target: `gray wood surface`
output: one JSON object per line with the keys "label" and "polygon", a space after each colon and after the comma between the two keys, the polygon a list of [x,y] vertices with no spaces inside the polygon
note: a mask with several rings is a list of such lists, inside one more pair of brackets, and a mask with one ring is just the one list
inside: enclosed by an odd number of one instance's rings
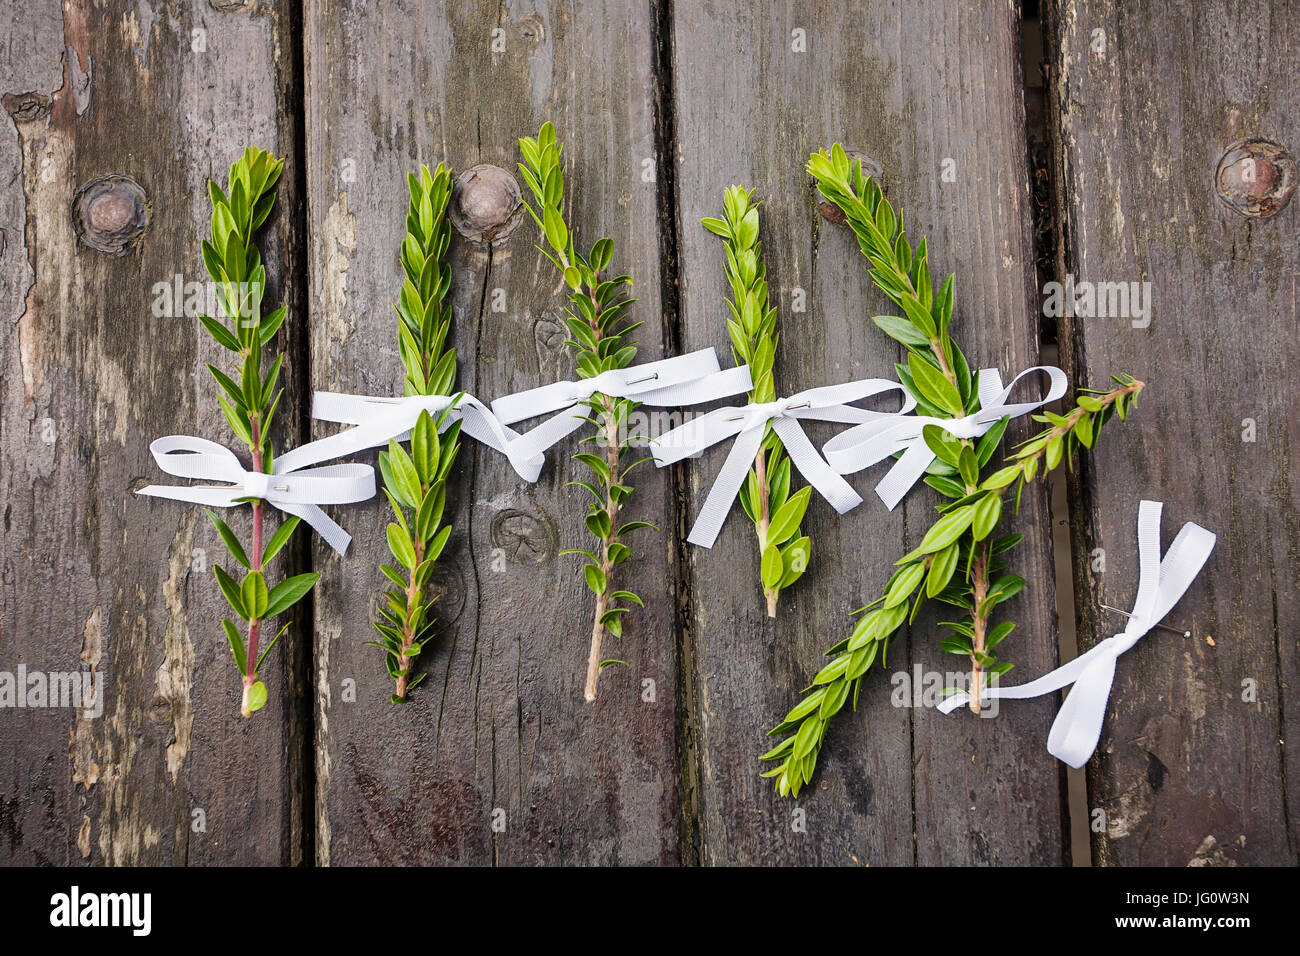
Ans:
{"label": "gray wood surface", "polygon": [[[376,501],[349,513],[358,539],[345,564],[317,551],[323,573],[317,621],[318,860],[322,862],[651,863],[677,860],[676,664],[668,548],[663,534],[643,533],[624,571],[648,603],[607,651],[632,665],[606,669],[595,705],[581,700],[592,608],[576,559],[556,552],[586,545],[580,489],[570,489],[572,442],[557,448],[536,486],[519,480],[502,456],[467,442],[450,495],[449,607],[439,639],[420,658],[431,675],[403,709],[392,706],[379,652],[368,647],[388,510]],[[408,169],[444,160],[459,170],[481,162],[515,170],[518,137],[553,119],[565,148],[568,206],[584,249],[601,234],[615,239],[614,267],[634,274],[643,358],[662,357],[655,183],[642,180],[642,160],[655,161],[649,8],[585,2],[522,8],[447,3],[403,8],[311,4],[307,22],[308,164],[311,231],[313,386],[381,394],[401,394],[394,313]],[[453,239],[454,330],[463,388],[486,400],[572,375],[558,275],[534,248],[537,232],[529,220],[495,249]],[[669,526],[664,475],[642,470],[628,515]],[[342,681],[358,686],[355,703],[344,702]],[[346,161],[356,162],[354,183],[339,176]],[[502,30],[503,52],[492,52],[493,30]],[[654,681],[653,702],[642,702],[646,680]]]}
{"label": "gray wood surface", "polygon": [[[1212,563],[1170,619],[1195,631],[1192,640],[1155,632],[1121,660],[1100,748],[1087,773],[1094,863],[1206,865],[1297,862],[1299,751],[1295,746],[1300,492],[1293,460],[1298,262],[1294,205],[1272,218],[1241,218],[1215,196],[1215,164],[1233,141],[1258,136],[1300,150],[1291,59],[1300,37],[1285,5],[1061,0],[1046,9],[1048,135],[1055,208],[1034,244],[1018,5],[661,2],[193,3],[165,6],[31,0],[0,31],[0,168],[11,171],[0,220],[0,673],[95,670],[106,694],[102,717],[63,708],[0,708],[0,863],[171,864],[1064,864],[1070,856],[1063,769],[1043,748],[1057,701],[1004,702],[995,720],[891,705],[898,675],[961,667],[939,649],[935,610],[927,610],[832,726],[814,784],[797,802],[776,798],[755,760],[782,714],[933,514],[927,488],[889,514],[873,493],[881,467],[851,478],[867,502],[841,519],[817,497],[808,511],[813,563],[770,622],[762,607],[753,534],[738,506],[712,551],[683,541],[727,448],[665,471],[641,470],[629,516],[656,522],[624,569],[649,609],[632,614],[593,706],[581,702],[592,606],[575,560],[557,553],[586,541],[566,442],[530,486],[496,453],[466,441],[448,494],[453,536],[437,576],[441,630],[421,658],[430,678],[399,708],[371,636],[386,550],[382,499],[333,512],[356,538],[345,561],[302,534],[292,562],[324,576],[266,670],[270,705],[243,721],[211,565],[226,553],[197,507],[130,494],[161,476],[147,450],[151,439],[176,432],[230,441],[204,365],[220,356],[191,317],[155,313],[156,284],[204,280],[197,241],[209,233],[205,187],[250,142],[286,158],[276,214],[262,237],[275,299],[291,308],[280,342],[289,363],[278,448],[338,430],[308,419],[311,389],[400,394],[395,313],[407,175],[421,164],[516,166],[517,139],[553,119],[564,142],[568,206],[585,248],[600,234],[615,239],[614,266],[634,275],[643,360],[713,344],[727,357],[721,241],[698,226],[732,182],[755,187],[764,204],[762,236],[783,338],[776,368],[782,392],[891,372],[899,351],[869,320],[887,309],[848,230],[823,220],[803,164],[810,151],[838,140],[879,162],[887,195],[929,245],[933,274],[957,271],[955,336],[973,362],[1012,374],[1039,361],[1040,295],[1034,260],[1051,244],[1056,278],[1154,283],[1151,326],[1117,318],[1060,320],[1064,366],[1080,385],[1126,370],[1151,383],[1133,419],[1111,426],[1069,489],[1080,644],[1121,629],[1097,603],[1128,607],[1136,590],[1135,514],[1141,496],[1166,500],[1165,540],[1190,519],[1220,533]],[[562,327],[563,291],[528,219],[493,246],[452,236],[454,332],[462,387],[485,400],[573,374]],[[1031,584],[1009,607],[1020,626],[1002,647],[1020,683],[1058,662],[1047,496],[1026,494],[1016,568]],[[97,177],[130,177],[100,184],[125,199],[88,230],[75,214]]]}
{"label": "gray wood surface", "polygon": [[[220,629],[223,603],[210,568],[214,560],[227,562],[220,540],[197,507],[135,496],[132,489],[162,479],[147,450],[151,439],[176,432],[226,440],[228,433],[203,362],[224,360],[193,317],[154,314],[155,283],[205,281],[197,240],[208,230],[207,177],[221,178],[246,143],[257,143],[298,165],[290,113],[294,67],[289,17],[269,9],[254,17],[197,4],[142,20],[149,7],[124,6],[111,20],[88,3],[26,3],[0,53],[0,85],[8,112],[0,129],[0,161],[13,177],[0,200],[3,381],[0,556],[0,670],[49,673],[93,670],[101,680],[106,706],[96,719],[62,707],[0,713],[0,858],[6,862],[123,864],[292,863],[302,858],[303,688],[295,676],[297,639],[287,640],[266,673],[272,701],[255,722],[239,717],[239,679]],[[78,238],[70,212],[79,188],[97,176],[131,176],[143,188],[149,225],[119,257],[94,250]],[[298,290],[285,274],[296,269],[298,197],[292,172],[279,187],[280,211],[265,232],[264,251],[277,302],[287,286],[292,316]],[[281,335],[292,350],[296,334],[291,321]],[[247,513],[233,525],[247,534]]]}
{"label": "gray wood surface", "polygon": [[[882,163],[886,193],[905,216],[913,243],[928,235],[933,274],[957,270],[954,334],[972,361],[1013,373],[1038,361],[1020,67],[1014,11],[1003,5],[985,13],[955,13],[944,3],[892,8],[849,4],[796,14],[777,4],[734,7],[676,4],[673,49],[679,167],[683,346],[726,345],[722,242],[697,225],[703,215],[720,215],[721,191],[730,182],[758,188],[765,258],[780,307],[779,393],[872,376],[893,378],[900,348],[871,324],[869,316],[892,310],[872,285],[852,232],[822,220],[804,163],[810,151],[840,140]],[[766,730],[778,721],[822,664],[821,654],[848,631],[850,610],[875,598],[894,564],[932,522],[934,493],[922,486],[891,514],[871,490],[883,467],[852,479],[867,501],[842,518],[815,495],[804,527],[814,543],[809,572],[783,597],[774,623],[761,606],[754,532],[739,507],[713,550],[689,550],[693,708],[701,782],[701,855],[704,862],[933,863],[1061,863],[1061,783],[1053,761],[1032,742],[1045,734],[1051,702],[1005,711],[995,720],[891,706],[892,677],[914,670],[961,671],[958,660],[939,651],[934,609],[927,610],[863,687],[857,714],[846,708],[833,723],[813,785],[797,803],[779,798],[757,774]],[[1032,535],[1018,552],[1019,572],[1038,584],[1009,606],[1021,624],[1009,657],[1030,674],[1055,666],[1056,644],[1044,501],[1028,494],[1020,521]],[[721,448],[691,468],[692,517],[725,453]],[[955,159],[956,182],[940,181],[943,159]],[[819,442],[834,433],[809,426]]]}
{"label": "gray wood surface", "polygon": [[[1150,383],[1136,417],[1104,440],[1076,488],[1075,553],[1081,645],[1123,629],[1121,619],[1097,616],[1097,603],[1129,608],[1136,588],[1135,520],[1140,497],[1165,501],[1165,544],[1190,519],[1218,533],[1218,546],[1197,582],[1168,620],[1193,631],[1192,640],[1156,631],[1120,661],[1102,741],[1089,770],[1095,858],[1100,863],[1174,865],[1296,863],[1298,842],[1295,799],[1286,782],[1297,780],[1296,699],[1300,487],[1295,461],[1297,281],[1296,206],[1268,219],[1242,218],[1215,195],[1215,169],[1232,142],[1261,136],[1294,151],[1300,146],[1299,97],[1290,61],[1300,30],[1282,5],[1085,2],[1055,8],[1051,20],[1052,75],[1049,89],[1057,131],[1061,270],[1091,281],[1151,282],[1153,309],[1146,329],[1121,318],[1077,318],[1066,331],[1076,381],[1092,384],[1121,369]],[[1106,572],[1092,570],[1091,551],[1105,549]],[[1255,441],[1243,441],[1248,419],[1255,420]]]}

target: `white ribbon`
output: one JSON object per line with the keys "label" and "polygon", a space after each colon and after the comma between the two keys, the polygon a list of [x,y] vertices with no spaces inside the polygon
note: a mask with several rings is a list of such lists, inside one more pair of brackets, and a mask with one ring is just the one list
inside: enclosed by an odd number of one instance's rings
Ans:
{"label": "white ribbon", "polygon": [[595,393],[631,399],[639,403],[661,407],[672,407],[702,403],[748,391],[752,386],[748,365],[720,371],[715,349],[708,348],[684,355],[606,372],[589,379],[562,381],[499,398],[492,402],[492,410],[502,423],[507,424],[562,409],[560,413],[518,437],[517,453],[531,456],[541,454],[585,423],[589,410],[585,404]]}
{"label": "white ribbon", "polygon": [[[962,418],[948,419],[918,416],[872,421],[849,429],[835,436],[822,448],[827,462],[841,475],[854,473],[882,461],[901,450],[904,454],[876,486],[875,491],[891,511],[925,471],[936,456],[923,439],[925,425],[936,425],[958,439],[979,438],[1003,417],[1017,417],[1033,411],[1065,395],[1068,383],[1065,373],[1058,367],[1042,366],[1023,370],[1005,389],[996,368],[981,369],[978,380],[979,410]],[[1051,380],[1048,394],[1037,401],[1007,404],[1007,399],[1018,382],[1026,376],[1039,371],[1046,372]]]}
{"label": "white ribbon", "polygon": [[224,508],[236,505],[241,498],[260,498],[284,512],[297,516],[313,527],[333,549],[343,555],[351,537],[320,509],[322,504],[346,504],[367,500],[375,495],[374,470],[368,465],[351,463],[300,470],[306,461],[290,467],[286,466],[287,455],[276,459],[271,474],[245,470],[234,453],[220,444],[192,436],[166,436],[151,443],[150,450],[161,470],[176,477],[226,482],[228,486],[149,486],[138,490],[139,494]]}
{"label": "white ribbon", "polygon": [[444,429],[457,419],[462,420],[462,432],[507,456],[517,473],[528,482],[537,481],[545,456],[526,452],[516,444],[519,434],[501,423],[486,406],[472,396],[410,396],[399,398],[357,395],[317,391],[313,398],[312,418],[319,420],[351,424],[356,427],[294,449],[279,459],[289,471],[302,464],[345,456],[369,448],[386,446],[390,440],[406,441],[421,413],[426,411],[436,420],[445,409],[452,408],[443,421]]}
{"label": "white ribbon", "polygon": [[[892,420],[910,411],[917,403],[899,383],[883,379],[870,379],[807,390],[773,402],[717,409],[673,429],[649,443],[659,468],[693,455],[730,437],[737,436],[687,538],[691,543],[712,548],[762,443],[769,420],[793,464],[814,488],[842,515],[863,501],[839,473],[821,457],[798,423],[800,419],[872,424]],[[903,393],[904,405],[898,412],[875,412],[849,404],[894,389]]]}
{"label": "white ribbon", "polygon": [[[1118,657],[1131,648],[1172,609],[1189,587],[1208,558],[1216,542],[1215,534],[1189,521],[1181,529],[1162,559],[1160,552],[1160,526],[1161,502],[1142,500],[1138,516],[1138,537],[1140,572],[1137,599],[1124,631],[1106,639],[1079,657],[1036,680],[1013,687],[991,687],[980,692],[984,699],[1023,699],[1041,696],[1075,684],[1062,706],[1051,729],[1046,746],[1053,755],[1076,769],[1086,764],[1097,746]],[[969,701],[969,694],[959,693],[945,699],[938,708],[946,714]]]}

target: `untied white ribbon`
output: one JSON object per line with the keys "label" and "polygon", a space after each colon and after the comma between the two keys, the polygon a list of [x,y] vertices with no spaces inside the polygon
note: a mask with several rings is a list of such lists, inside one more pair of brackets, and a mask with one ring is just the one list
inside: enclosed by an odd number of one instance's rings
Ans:
{"label": "untied white ribbon", "polygon": [[707,348],[683,355],[620,369],[609,370],[591,378],[558,382],[499,398],[492,402],[492,410],[501,422],[508,425],[521,420],[560,410],[558,414],[519,436],[517,452],[527,455],[541,454],[588,421],[589,407],[585,404],[595,394],[631,399],[639,403],[659,407],[673,407],[703,403],[748,391],[753,385],[747,365],[721,371],[714,348]]}
{"label": "untied white ribbon", "polygon": [[[891,511],[922,475],[936,456],[923,439],[925,425],[935,425],[958,439],[979,438],[1003,417],[1017,417],[1033,411],[1065,395],[1068,383],[1065,373],[1058,367],[1040,366],[1023,370],[1005,389],[997,368],[981,369],[978,379],[979,410],[962,418],[946,419],[918,415],[870,421],[835,435],[822,449],[829,466],[842,475],[851,474],[882,461],[901,450],[903,454],[874,489]],[[1048,393],[1039,400],[1020,403],[1007,403],[1008,396],[1023,377],[1039,371],[1047,373],[1051,382]]]}
{"label": "untied white ribbon", "polygon": [[[870,379],[810,389],[773,402],[717,409],[675,428],[650,443],[659,468],[693,455],[731,437],[736,438],[687,538],[691,543],[708,548],[713,546],[763,440],[769,420],[794,466],[841,515],[863,501],[842,476],[821,457],[798,423],[804,419],[873,425],[899,418],[915,407],[916,402],[899,383],[884,379]],[[904,405],[898,412],[880,412],[859,408],[849,404],[893,389],[903,393]]]}
{"label": "untied white ribbon", "polygon": [[[1124,631],[1104,640],[1084,654],[1032,682],[1012,687],[994,686],[981,691],[982,699],[1026,699],[1044,695],[1074,684],[1050,729],[1047,745],[1049,752],[1074,768],[1083,767],[1097,747],[1118,658],[1131,648],[1173,608],[1190,586],[1208,558],[1216,542],[1215,534],[1192,522],[1185,523],[1162,559],[1160,551],[1160,502],[1142,500],[1138,512],[1139,582],[1136,601]],[[941,702],[938,709],[946,714],[969,702],[969,695],[960,691]]]}
{"label": "untied white ribbon", "polygon": [[168,474],[183,478],[225,482],[227,486],[148,486],[139,490],[139,494],[223,508],[240,504],[240,499],[258,498],[307,522],[337,552],[344,554],[352,538],[318,506],[326,504],[346,504],[367,500],[375,495],[374,471],[370,465],[351,463],[303,469],[307,461],[291,462],[291,454],[275,459],[271,474],[246,470],[234,453],[222,445],[200,438],[176,435],[159,438],[150,444],[150,450],[160,468]]}

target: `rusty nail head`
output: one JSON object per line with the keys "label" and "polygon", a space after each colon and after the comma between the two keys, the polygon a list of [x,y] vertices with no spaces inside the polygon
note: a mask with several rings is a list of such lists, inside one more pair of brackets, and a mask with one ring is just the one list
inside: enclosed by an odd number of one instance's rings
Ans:
{"label": "rusty nail head", "polygon": [[1262,139],[1240,140],[1228,147],[1219,161],[1215,179],[1216,192],[1228,206],[1240,215],[1251,218],[1266,218],[1274,215],[1286,207],[1296,187],[1297,172],[1295,159],[1278,144]]}
{"label": "rusty nail head", "polygon": [[144,189],[133,179],[125,175],[112,174],[94,177],[78,189],[73,201],[74,231],[87,246],[107,255],[122,256],[148,225],[148,207]]}
{"label": "rusty nail head", "polygon": [[460,234],[471,241],[496,243],[505,239],[521,222],[524,209],[518,184],[510,173],[500,167],[480,163],[464,171],[455,178],[448,215],[453,225]]}
{"label": "rusty nail head", "polygon": [[[880,184],[883,176],[883,166],[875,159],[864,151],[853,147],[846,147],[845,152],[851,164],[856,161],[861,163],[862,172]],[[818,211],[824,219],[835,225],[847,225],[847,220],[842,211],[832,203],[818,198]]]}

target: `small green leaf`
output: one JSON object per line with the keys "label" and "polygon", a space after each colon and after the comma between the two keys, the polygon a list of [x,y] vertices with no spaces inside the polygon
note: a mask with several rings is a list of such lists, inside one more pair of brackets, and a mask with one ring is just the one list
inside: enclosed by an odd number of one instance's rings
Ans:
{"label": "small green leaf", "polygon": [[300,522],[298,516],[288,516],[275,532],[263,552],[262,563],[264,567],[281,551]]}
{"label": "small green leaf", "polygon": [[250,571],[244,578],[240,588],[240,592],[244,607],[250,620],[264,618],[269,599],[269,593],[263,576],[260,572]]}
{"label": "small green leaf", "polygon": [[999,492],[995,491],[987,494],[975,505],[975,512],[972,522],[972,532],[975,540],[980,541],[987,537],[996,527],[1001,516],[1002,506],[1001,496]]}
{"label": "small green leaf", "polygon": [[595,594],[599,595],[605,592],[607,584],[605,574],[599,566],[594,564],[588,564],[584,566],[584,579],[589,589]]}
{"label": "small green leaf", "polygon": [[944,589],[951,578],[957,566],[960,554],[959,544],[955,541],[935,554],[931,562],[926,584],[926,595],[932,598],[939,594]]}
{"label": "small green leaf", "polygon": [[432,483],[436,476],[438,468],[439,448],[437,432],[432,418],[427,411],[422,410],[412,431],[411,446],[411,458],[419,484],[426,486]]}
{"label": "small green leaf", "polygon": [[900,317],[879,315],[873,316],[872,321],[883,331],[888,335],[903,344],[913,348],[924,348],[928,346],[929,342],[928,338],[923,334],[908,320]]}
{"label": "small green leaf", "polygon": [[304,573],[287,578],[276,585],[270,590],[267,604],[262,617],[272,617],[285,611],[303,597],[314,585],[321,575],[317,573]]}
{"label": "small green leaf", "polygon": [[209,509],[204,509],[207,515],[225,544],[232,557],[247,569],[251,569],[251,564],[242,546],[230,528]]}
{"label": "small green leaf", "polygon": [[248,695],[248,712],[251,714],[263,708],[267,702],[268,697],[265,685],[261,682],[257,681],[250,687]]}
{"label": "small green leaf", "polygon": [[400,501],[409,508],[416,509],[422,500],[420,480],[414,464],[403,448],[395,441],[390,440],[388,448],[388,462],[392,479],[397,484],[393,490]]}
{"label": "small green leaf", "polygon": [[767,530],[766,541],[767,545],[780,545],[796,533],[807,509],[812,489],[808,486],[801,489],[789,498],[774,514]]}
{"label": "small green leaf", "polygon": [[956,416],[960,416],[963,410],[961,400],[956,388],[939,369],[916,353],[910,353],[908,359],[908,369],[916,386],[923,393],[919,396],[937,407],[945,410]]}
{"label": "small green leaf", "polygon": [[641,528],[648,528],[658,530],[656,525],[649,522],[637,520],[626,523],[618,528],[616,536],[621,537],[629,531]]}
{"label": "small green leaf", "polygon": [[792,585],[807,569],[810,559],[811,542],[809,537],[803,536],[790,543],[782,551],[783,566],[784,570],[778,588],[784,589]]}
{"label": "small green leaf", "polygon": [[773,588],[778,586],[784,571],[784,565],[780,551],[776,545],[769,545],[762,549],[761,562],[761,579],[765,588]]}
{"label": "small green leaf", "polygon": [[940,550],[957,540],[974,519],[974,506],[965,505],[947,513],[928,530],[918,549],[924,554]]}
{"label": "small green leaf", "polygon": [[395,523],[388,523],[387,528],[387,536],[391,554],[408,570],[414,570],[416,563],[414,549],[409,537],[405,534],[400,526]]}
{"label": "small green leaf", "polygon": [[256,672],[260,672],[263,663],[273,647],[277,644],[279,640],[287,630],[292,622],[286,622],[267,645],[259,656],[257,664]]}
{"label": "small green leaf", "polygon": [[1015,465],[1009,465],[995,472],[986,478],[981,486],[982,490],[998,490],[1008,486],[1016,479],[1020,471],[1019,467]]}
{"label": "small green leaf", "polygon": [[246,650],[242,635],[231,621],[223,618],[222,623],[233,655],[241,676],[247,676],[247,667]]}
{"label": "small green leaf", "polygon": [[618,600],[626,600],[635,604],[640,607],[644,607],[643,601],[633,592],[626,590],[617,590],[612,593],[611,598]]}
{"label": "small green leaf", "polygon": [[243,601],[239,586],[223,568],[218,565],[214,565],[214,573],[217,578],[220,590],[232,608],[242,619],[247,620],[249,615]]}
{"label": "small green leaf", "polygon": [[926,569],[923,562],[917,562],[902,569],[894,577],[885,597],[883,608],[888,609],[896,606],[907,600],[925,575]]}

